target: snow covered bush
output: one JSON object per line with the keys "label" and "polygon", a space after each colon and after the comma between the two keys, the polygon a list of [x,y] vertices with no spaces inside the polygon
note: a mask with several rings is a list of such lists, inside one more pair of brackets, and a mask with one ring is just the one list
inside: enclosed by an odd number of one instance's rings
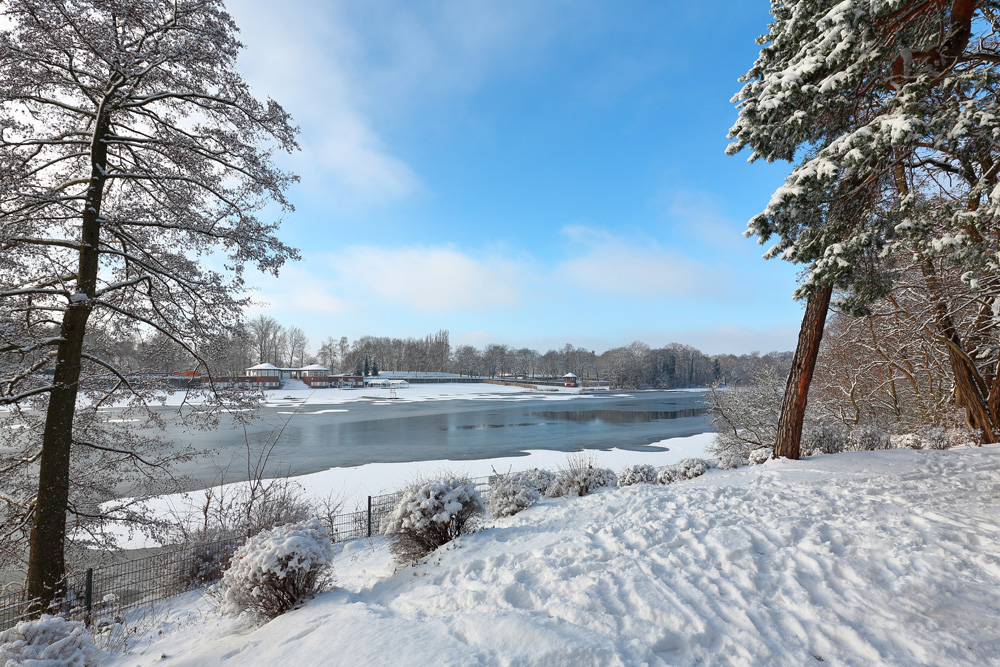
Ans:
{"label": "snow covered bush", "polygon": [[923,444],[919,436],[914,433],[907,433],[903,434],[894,434],[890,436],[890,441],[893,448],[900,449],[922,449]]}
{"label": "snow covered bush", "polygon": [[975,435],[969,428],[948,428],[946,431],[946,439],[951,447],[966,445],[977,442]]}
{"label": "snow covered bush", "polygon": [[290,610],[308,597],[319,591],[326,584],[334,549],[321,522],[317,518],[307,521],[279,526],[261,532],[250,538],[235,552],[229,567],[223,574],[221,585],[222,609],[224,613],[238,614],[244,612],[266,619],[274,618]]}
{"label": "snow covered bush", "polygon": [[694,478],[705,474],[711,465],[704,460],[696,458],[686,458],[675,464],[662,467],[658,472],[656,481],[660,484],[669,484]]}
{"label": "snow covered bush", "polygon": [[850,431],[847,450],[852,451],[872,451],[889,449],[891,445],[890,435],[876,425],[864,424],[856,427]]}
{"label": "snow covered bush", "polygon": [[511,516],[538,502],[541,495],[531,479],[519,473],[514,473],[497,478],[491,486],[487,498],[486,505],[492,517],[504,517]]}
{"label": "snow covered bush", "polygon": [[611,469],[595,467],[592,457],[582,454],[570,454],[565,468],[559,471],[546,493],[549,497],[576,496],[583,496],[601,487],[613,487],[617,485],[617,475]]}
{"label": "snow covered bush", "polygon": [[657,480],[657,471],[653,466],[646,464],[637,464],[625,467],[619,474],[617,481],[619,487],[627,486],[642,483],[655,483]]}
{"label": "snow covered bush", "polygon": [[397,562],[402,565],[414,562],[457,537],[470,531],[473,526],[474,519],[484,511],[484,504],[474,485],[465,477],[450,477],[418,483],[405,490],[392,513],[387,519],[383,531],[391,540],[391,550]]}
{"label": "snow covered bush", "polygon": [[555,474],[548,470],[535,468],[530,470],[524,471],[517,473],[524,481],[541,494],[545,494],[555,480]]}
{"label": "snow covered bush", "polygon": [[715,459],[715,466],[724,470],[733,470],[747,463],[747,462],[737,455],[729,454],[724,454]]}
{"label": "snow covered bush", "polygon": [[813,454],[832,454],[847,450],[849,441],[849,430],[843,424],[825,421],[804,425],[802,436],[802,449]]}
{"label": "snow covered bush", "polygon": [[773,451],[770,447],[765,448],[761,447],[753,450],[749,453],[748,462],[751,465],[760,465],[771,459]]}
{"label": "snow covered bush", "polygon": [[28,665],[35,667],[83,667],[87,665],[97,664],[100,652],[94,643],[91,634],[82,621],[70,621],[58,616],[43,615],[40,619],[19,622],[16,626],[0,633],[0,664],[5,666]]}
{"label": "snow covered bush", "polygon": [[948,449],[950,446],[947,430],[943,427],[937,426],[928,426],[919,430],[917,433],[921,440],[923,449]]}

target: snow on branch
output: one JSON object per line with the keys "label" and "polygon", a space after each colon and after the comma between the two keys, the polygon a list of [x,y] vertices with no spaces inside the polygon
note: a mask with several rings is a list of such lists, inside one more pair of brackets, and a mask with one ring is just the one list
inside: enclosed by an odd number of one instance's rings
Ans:
{"label": "snow on branch", "polygon": [[50,384],[34,388],[16,395],[0,396],[0,405],[5,405],[16,404],[29,397],[52,391],[55,387],[54,385]]}

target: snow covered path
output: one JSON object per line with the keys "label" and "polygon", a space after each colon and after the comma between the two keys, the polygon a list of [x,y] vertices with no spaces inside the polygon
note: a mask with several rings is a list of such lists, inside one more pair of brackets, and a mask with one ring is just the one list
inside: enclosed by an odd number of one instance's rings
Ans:
{"label": "snow covered path", "polygon": [[165,634],[143,654],[120,657],[117,664],[364,665],[519,665],[766,664],[901,665],[1000,664],[1000,447],[974,449],[849,453],[723,472],[668,487],[644,485],[600,492],[584,498],[549,500],[460,541],[422,565],[394,573],[384,541],[349,543],[336,563],[337,589],[317,597],[301,608],[254,630],[237,620],[182,609],[161,627]]}

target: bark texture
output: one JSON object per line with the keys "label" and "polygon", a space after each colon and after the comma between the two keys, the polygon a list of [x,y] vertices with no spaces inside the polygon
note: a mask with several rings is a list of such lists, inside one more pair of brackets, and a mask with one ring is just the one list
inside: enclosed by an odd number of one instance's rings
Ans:
{"label": "bark texture", "polygon": [[796,350],[789,375],[781,410],[773,456],[799,459],[801,436],[810,385],[812,380],[832,293],[832,286],[823,285],[809,296],[801,326]]}
{"label": "bark texture", "polygon": [[69,509],[70,470],[73,430],[87,322],[92,311],[92,301],[96,295],[99,264],[100,214],[106,180],[107,144],[105,140],[110,126],[108,102],[114,91],[113,86],[98,109],[97,121],[91,143],[91,177],[82,211],[81,240],[77,280],[77,292],[64,314],[60,329],[60,342],[57,348],[53,387],[48,404],[39,469],[39,484],[34,522],[31,529],[27,584],[32,612],[37,613],[48,607],[64,591],[66,514]]}

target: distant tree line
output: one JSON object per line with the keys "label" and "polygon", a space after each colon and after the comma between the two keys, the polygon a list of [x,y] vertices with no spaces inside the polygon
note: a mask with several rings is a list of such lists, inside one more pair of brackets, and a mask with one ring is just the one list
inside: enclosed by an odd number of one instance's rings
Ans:
{"label": "distant tree line", "polygon": [[[465,376],[515,379],[558,378],[570,372],[585,380],[608,381],[613,388],[673,388],[706,386],[716,383],[741,383],[755,363],[761,361],[787,374],[792,352],[707,355],[691,346],[674,343],[655,348],[638,341],[601,352],[568,344],[542,353],[532,348],[517,348],[499,343],[490,343],[481,348],[470,345],[451,346],[449,331],[441,330],[423,337],[388,337],[365,335],[350,342],[346,336],[326,337],[311,354],[308,340],[299,327],[285,327],[272,317],[258,315],[247,323],[246,335],[221,341],[214,352],[213,374],[236,374],[262,361],[281,367],[299,367],[317,362],[335,373],[373,374],[377,371],[428,372],[446,372]],[[167,356],[157,361],[161,365],[183,366],[183,361]],[[136,343],[135,354],[141,354],[144,344]]]}
{"label": "distant tree line", "polygon": [[[201,363],[159,334],[137,335],[101,350],[103,356],[121,367],[164,373],[194,369],[215,375],[237,375],[260,362],[282,367],[300,367],[318,362],[335,373],[376,374],[381,371],[454,373],[462,376],[517,379],[559,378],[571,372],[583,380],[609,382],[613,388],[676,388],[708,386],[714,384],[742,384],[757,364],[765,363],[786,377],[792,352],[706,355],[694,347],[673,342],[656,349],[640,341],[601,352],[568,344],[542,353],[529,347],[516,348],[502,343],[490,343],[480,348],[470,345],[451,346],[449,331],[441,330],[423,337],[385,337],[365,335],[350,342],[346,336],[325,338],[313,352],[306,334],[297,326],[285,327],[272,317],[259,315],[245,323],[243,332],[222,338],[201,351]],[[92,334],[97,347],[102,335],[97,328]]]}

